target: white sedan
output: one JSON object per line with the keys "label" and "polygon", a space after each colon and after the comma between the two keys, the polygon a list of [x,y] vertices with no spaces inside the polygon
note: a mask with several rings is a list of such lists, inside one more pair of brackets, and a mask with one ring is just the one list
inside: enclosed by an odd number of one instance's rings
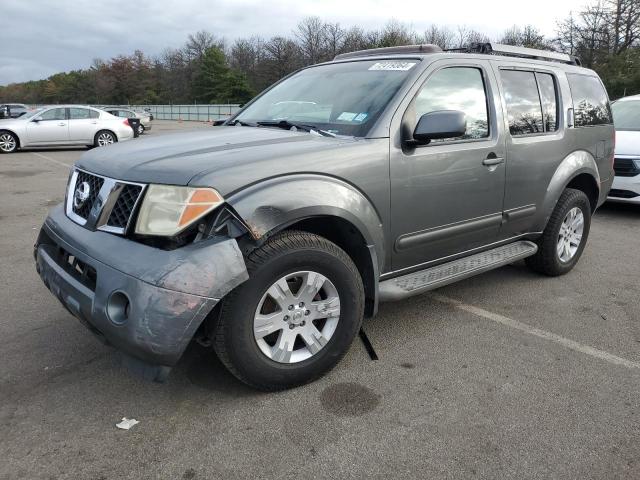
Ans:
{"label": "white sedan", "polygon": [[85,106],[67,105],[47,107],[15,119],[0,120],[0,153],[11,153],[20,148],[31,147],[73,145],[104,146],[117,142],[133,139],[133,130],[126,119],[119,118],[101,110]]}
{"label": "white sedan", "polygon": [[612,104],[612,109],[616,134],[615,157],[614,164],[615,176],[613,184],[608,197],[609,201],[632,203],[640,205],[640,95],[621,98]]}

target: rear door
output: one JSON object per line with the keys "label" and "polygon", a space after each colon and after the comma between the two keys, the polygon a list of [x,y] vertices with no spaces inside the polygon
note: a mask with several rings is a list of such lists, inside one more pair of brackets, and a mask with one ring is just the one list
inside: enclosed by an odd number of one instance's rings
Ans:
{"label": "rear door", "polygon": [[403,114],[401,129],[409,136],[422,114],[440,110],[459,110],[466,114],[467,130],[462,137],[431,141],[428,145],[409,147],[397,139],[392,142],[390,161],[391,191],[391,227],[394,240],[392,267],[397,271],[481,247],[496,241],[501,223],[505,174],[504,133],[500,127],[501,111],[495,108],[495,100],[499,101],[494,78],[488,62],[481,60],[448,59],[435,62],[428,68],[422,78],[422,83]]}
{"label": "rear door", "polygon": [[66,108],[62,107],[58,107],[45,110],[38,115],[33,119],[29,120],[26,127],[27,133],[27,145],[52,145],[69,143],[69,136],[67,114]]}
{"label": "rear door", "polygon": [[566,133],[565,121],[561,113],[565,107],[560,94],[563,73],[543,64],[524,63],[507,59],[492,61],[499,81],[502,94],[505,122],[507,153],[507,166],[504,208],[505,212],[503,224],[500,235],[501,239],[511,238],[531,231],[533,224],[545,198],[547,187],[559,164],[571,151],[571,147],[565,139]]}
{"label": "rear door", "polygon": [[94,140],[94,136],[96,132],[99,114],[98,112],[87,108],[71,107],[69,110],[69,136],[71,143],[92,144]]}

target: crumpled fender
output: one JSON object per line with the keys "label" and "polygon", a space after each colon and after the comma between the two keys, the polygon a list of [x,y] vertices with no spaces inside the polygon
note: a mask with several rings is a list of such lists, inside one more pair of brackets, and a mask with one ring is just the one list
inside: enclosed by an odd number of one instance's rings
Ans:
{"label": "crumpled fender", "polygon": [[313,174],[295,174],[270,179],[253,185],[230,196],[226,200],[244,221],[254,239],[259,240],[271,232],[279,230],[302,219],[320,216],[330,216],[339,217],[349,222],[359,230],[368,245],[373,247],[375,252],[375,262],[380,269],[384,257],[384,238],[382,222],[371,201],[360,191],[349,183],[333,177]]}

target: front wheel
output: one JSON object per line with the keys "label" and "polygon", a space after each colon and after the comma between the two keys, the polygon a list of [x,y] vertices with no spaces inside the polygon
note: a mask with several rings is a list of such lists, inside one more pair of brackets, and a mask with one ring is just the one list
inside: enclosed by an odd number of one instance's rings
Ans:
{"label": "front wheel", "polygon": [[145,129],[143,125],[141,124],[137,127],[138,131],[138,134],[141,135],[144,133]]}
{"label": "front wheel", "polygon": [[591,215],[591,206],[588,198],[583,191],[568,188],[563,192],[555,208],[541,237],[537,241],[539,249],[535,255],[526,259],[527,265],[534,270],[550,276],[556,276],[564,274],[570,271],[578,261],[585,247],[590,229]]}
{"label": "front wheel", "polygon": [[216,329],[215,348],[220,359],[237,378],[253,387],[263,390],[277,390],[297,386],[316,379],[333,367],[347,351],[361,325],[364,305],[364,293],[361,276],[350,257],[340,248],[325,238],[305,232],[287,231],[277,235],[248,256],[247,263],[250,279],[224,299]]}
{"label": "front wheel", "polygon": [[6,131],[0,133],[0,153],[12,153],[16,151],[18,147],[18,141],[16,137],[13,133]]}

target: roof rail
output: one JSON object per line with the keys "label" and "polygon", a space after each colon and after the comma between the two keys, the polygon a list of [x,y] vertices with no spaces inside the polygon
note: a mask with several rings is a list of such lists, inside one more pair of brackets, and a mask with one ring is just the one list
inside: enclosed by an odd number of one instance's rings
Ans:
{"label": "roof rail", "polygon": [[473,43],[469,46],[464,48],[452,49],[446,51],[455,51],[469,53],[491,54],[548,61],[552,61],[574,65],[581,66],[581,62],[579,58],[568,54],[545,50],[528,48],[495,43]]}
{"label": "roof rail", "polygon": [[439,46],[432,44],[419,44],[417,45],[409,45],[389,47],[368,49],[344,53],[335,56],[333,60],[340,60],[352,58],[378,55],[397,54],[422,54],[443,52]]}

